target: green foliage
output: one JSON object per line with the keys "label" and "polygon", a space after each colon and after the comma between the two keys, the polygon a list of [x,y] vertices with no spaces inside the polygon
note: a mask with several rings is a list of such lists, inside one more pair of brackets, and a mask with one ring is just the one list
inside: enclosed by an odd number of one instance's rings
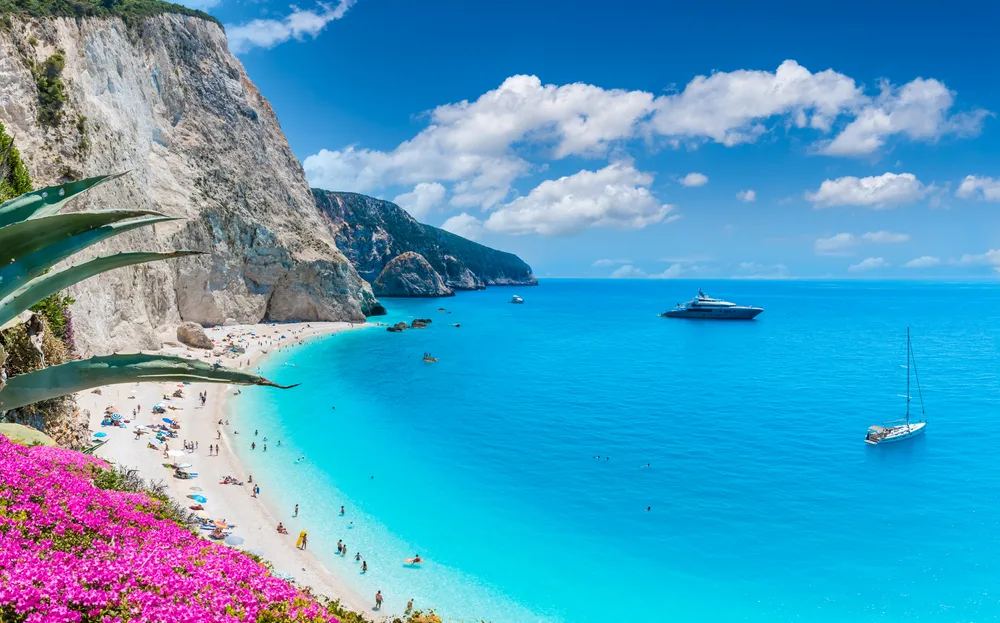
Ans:
{"label": "green foliage", "polygon": [[31,36],[30,36],[28,40],[28,44],[34,47],[38,45],[38,39],[33,35]]}
{"label": "green foliage", "polygon": [[221,23],[214,17],[206,13],[177,4],[155,0],[0,0],[0,13],[9,13],[27,15],[34,17],[58,16],[63,17],[85,17],[92,16],[107,17],[116,16],[121,17],[128,23],[136,23],[145,18],[165,13],[171,13],[196,17],[214,22],[221,27]]}
{"label": "green foliage", "polygon": [[0,201],[4,201],[31,191],[32,187],[30,177],[26,168],[20,157],[20,153],[13,143],[13,138],[7,135],[5,126],[0,122],[0,174]]}
{"label": "green foliage", "polygon": [[59,50],[40,64],[34,64],[32,69],[38,94],[39,108],[39,122],[43,125],[53,127],[58,126],[62,119],[62,109],[67,99],[66,87],[61,78],[62,72],[65,67],[65,59],[63,51]]}
{"label": "green foliage", "polygon": [[29,308],[34,312],[42,315],[46,320],[48,326],[57,338],[66,342],[71,338],[70,331],[70,314],[69,307],[76,301],[70,297],[57,292]]}
{"label": "green foliage", "polygon": [[[76,124],[76,128],[78,133],[78,139],[77,150],[82,155],[88,151],[90,147],[89,135],[87,125],[87,117],[83,115],[78,115]],[[74,180],[79,176],[73,176]]]}

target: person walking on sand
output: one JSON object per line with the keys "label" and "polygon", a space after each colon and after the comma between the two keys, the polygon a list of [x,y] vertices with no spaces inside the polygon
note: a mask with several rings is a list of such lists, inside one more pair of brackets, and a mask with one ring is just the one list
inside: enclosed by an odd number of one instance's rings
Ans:
{"label": "person walking on sand", "polygon": [[306,551],[307,547],[307,535],[303,531],[302,538],[302,544],[301,549]]}
{"label": "person walking on sand", "polygon": [[375,610],[380,610],[382,605],[383,598],[380,590],[378,590],[375,599],[376,603]]}
{"label": "person walking on sand", "polygon": [[299,511],[299,506],[300,505],[296,504],[294,509],[294,513],[293,517],[298,517]]}

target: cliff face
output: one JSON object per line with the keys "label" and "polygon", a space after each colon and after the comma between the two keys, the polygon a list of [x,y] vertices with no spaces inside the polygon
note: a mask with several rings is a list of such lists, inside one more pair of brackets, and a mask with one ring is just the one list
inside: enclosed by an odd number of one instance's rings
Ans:
{"label": "cliff face", "polygon": [[423,256],[443,279],[447,287],[458,290],[472,290],[494,285],[537,285],[537,281],[527,264],[514,254],[498,251],[435,227],[419,223],[404,210],[395,204],[356,193],[327,191],[313,188],[317,205],[328,223],[337,245],[347,256],[361,275],[370,281],[374,280],[391,260],[400,254],[411,251]]}
{"label": "cliff face", "polygon": [[393,297],[431,297],[454,296],[453,290],[446,286],[442,278],[427,261],[423,256],[413,252],[405,252],[392,259],[385,267],[373,284],[374,289],[378,296]]}
{"label": "cliff face", "polygon": [[[0,28],[0,119],[14,136],[37,187],[108,172],[131,170],[126,177],[101,185],[68,205],[65,211],[122,208],[155,210],[186,219],[114,238],[97,251],[190,249],[207,252],[205,256],[122,269],[91,279],[69,292],[77,301],[73,310],[78,345],[84,354],[124,348],[159,347],[158,332],[185,319],[207,324],[269,320],[362,320],[379,307],[369,287],[338,249],[316,207],[299,161],[292,154],[271,107],[248,78],[242,64],[228,51],[225,35],[217,24],[194,17],[164,14],[128,26],[120,18],[24,19],[10,15],[11,28]],[[40,101],[38,76],[60,49],[66,66],[60,71],[66,100],[53,123],[51,107]]]}

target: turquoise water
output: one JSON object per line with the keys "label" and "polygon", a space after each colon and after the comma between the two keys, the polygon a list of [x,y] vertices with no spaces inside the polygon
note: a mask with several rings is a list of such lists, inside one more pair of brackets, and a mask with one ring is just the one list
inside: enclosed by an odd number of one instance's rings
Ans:
{"label": "turquoise water", "polygon": [[[496,288],[437,300],[388,300],[389,321],[430,316],[431,327],[392,335],[380,328],[333,335],[269,358],[263,372],[280,382],[302,382],[294,391],[244,390],[235,414],[241,430],[258,428],[270,438],[268,453],[244,451],[257,481],[288,510],[297,502],[303,511],[290,527],[310,529],[310,547],[366,596],[382,589],[392,610],[414,597],[418,606],[433,604],[451,620],[604,622],[611,620],[701,622],[985,621],[1000,617],[1000,474],[997,469],[1000,404],[1000,289],[997,285],[896,282],[725,282],[547,280],[539,287],[520,289],[525,305],[508,305],[513,289]],[[866,426],[903,415],[905,326],[910,325],[930,425],[924,437],[880,448],[863,444]],[[710,294],[766,308],[756,322],[718,323],[657,318],[656,313],[691,296],[699,285]],[[368,559],[369,573],[333,554],[337,538]],[[406,567],[402,559],[418,552],[431,561],[420,569]],[[420,361],[425,350],[440,358],[434,365]]]}

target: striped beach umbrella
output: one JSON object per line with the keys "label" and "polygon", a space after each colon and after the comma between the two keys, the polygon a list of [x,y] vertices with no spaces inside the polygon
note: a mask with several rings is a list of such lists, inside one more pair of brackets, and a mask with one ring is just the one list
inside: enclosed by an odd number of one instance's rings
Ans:
{"label": "striped beach umbrella", "polygon": [[115,421],[120,421],[124,418],[123,417],[120,413],[116,412],[111,415],[111,419]]}

